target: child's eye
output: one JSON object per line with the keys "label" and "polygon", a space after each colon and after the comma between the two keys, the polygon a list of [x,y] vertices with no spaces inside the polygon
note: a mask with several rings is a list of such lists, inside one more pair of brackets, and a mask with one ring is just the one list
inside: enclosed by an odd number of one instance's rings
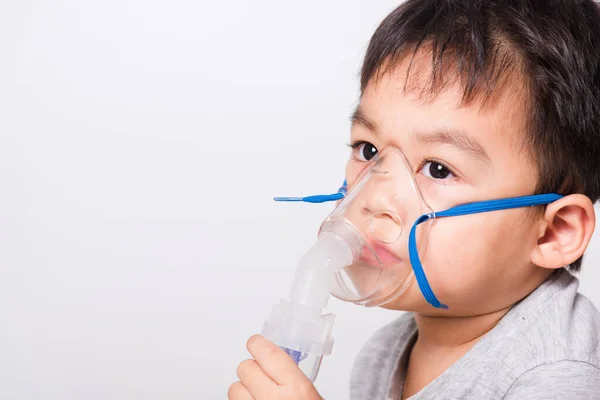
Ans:
{"label": "child's eye", "polygon": [[422,168],[420,172],[426,176],[433,179],[440,180],[445,180],[449,178],[451,179],[455,177],[453,173],[446,167],[442,164],[438,162],[434,161],[426,161]]}
{"label": "child's eye", "polygon": [[360,141],[352,144],[351,146],[356,154],[356,157],[361,161],[368,161],[372,159],[376,155],[378,151],[374,145],[369,142],[364,141]]}

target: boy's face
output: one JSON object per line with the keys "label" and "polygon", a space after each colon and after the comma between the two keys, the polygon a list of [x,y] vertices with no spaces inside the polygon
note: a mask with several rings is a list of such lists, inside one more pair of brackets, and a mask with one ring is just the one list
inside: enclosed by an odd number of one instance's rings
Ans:
{"label": "boy's face", "polygon": [[[462,86],[449,84],[433,100],[425,100],[417,89],[403,92],[408,62],[404,62],[364,91],[351,132],[351,144],[357,144],[347,165],[346,176],[350,188],[364,168],[369,157],[388,146],[397,146],[406,154],[425,201],[437,212],[463,203],[533,194],[537,181],[537,170],[524,145],[526,132],[526,110],[524,97],[516,81],[498,90],[483,108],[478,101],[461,106]],[[540,225],[536,214],[525,208],[438,219],[429,234],[427,257],[424,267],[429,281],[439,300],[451,306],[449,311],[437,310],[428,305],[414,281],[406,293],[384,307],[441,315],[472,315],[499,310],[515,303],[536,287],[547,272],[531,264],[530,255],[540,236]]]}

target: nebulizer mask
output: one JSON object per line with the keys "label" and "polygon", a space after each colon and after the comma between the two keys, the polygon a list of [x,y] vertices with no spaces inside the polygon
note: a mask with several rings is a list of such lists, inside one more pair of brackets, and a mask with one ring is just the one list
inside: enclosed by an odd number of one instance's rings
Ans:
{"label": "nebulizer mask", "polygon": [[275,305],[263,328],[263,335],[286,351],[311,380],[315,380],[323,356],[331,353],[333,342],[331,334],[334,318],[334,314],[323,314],[330,294],[342,300],[366,306],[379,306],[401,296],[413,282],[417,283],[425,299],[435,308],[448,309],[435,295],[427,279],[427,254],[435,250],[428,246],[429,233],[435,219],[506,209],[547,204],[561,197],[555,194],[537,195],[464,204],[445,210],[434,210],[426,202],[419,188],[409,161],[399,148],[390,145],[378,153],[368,162],[358,178],[341,188],[336,194],[313,196],[302,198],[276,198],[276,200],[314,202],[339,201],[337,206],[321,225],[316,242],[298,263],[289,298]]}

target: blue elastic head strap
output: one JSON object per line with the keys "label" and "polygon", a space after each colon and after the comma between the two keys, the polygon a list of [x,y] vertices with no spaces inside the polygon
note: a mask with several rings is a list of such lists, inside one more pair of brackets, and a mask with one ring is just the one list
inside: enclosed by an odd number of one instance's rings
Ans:
{"label": "blue elastic head strap", "polygon": [[336,201],[340,200],[344,198],[347,192],[347,183],[345,179],[343,184],[336,193],[324,195],[315,195],[303,197],[275,197],[274,200],[280,202],[299,202],[316,203],[320,203],[332,201]]}
{"label": "blue elastic head strap", "polygon": [[440,303],[434,294],[425,275],[418,253],[416,241],[416,230],[418,225],[430,219],[435,218],[458,216],[480,213],[485,212],[543,205],[551,203],[563,197],[557,194],[541,194],[535,195],[518,197],[477,202],[460,205],[441,212],[437,212],[423,215],[419,217],[412,227],[409,236],[409,257],[418,285],[426,300],[433,306],[437,308],[448,309],[447,305]]}
{"label": "blue elastic head strap", "polygon": [[[448,309],[449,307],[438,300],[434,294],[424,272],[418,253],[416,241],[416,232],[417,226],[431,219],[467,215],[502,210],[543,205],[551,203],[563,197],[558,194],[551,193],[547,194],[534,195],[475,202],[456,206],[441,212],[436,212],[422,215],[416,220],[411,229],[409,236],[409,258],[418,284],[420,289],[428,303],[437,308]],[[331,201],[337,201],[343,199],[347,192],[347,184],[345,179],[343,185],[337,192],[329,195],[316,195],[304,197],[275,197],[273,200],[283,202],[297,202],[320,203]]]}

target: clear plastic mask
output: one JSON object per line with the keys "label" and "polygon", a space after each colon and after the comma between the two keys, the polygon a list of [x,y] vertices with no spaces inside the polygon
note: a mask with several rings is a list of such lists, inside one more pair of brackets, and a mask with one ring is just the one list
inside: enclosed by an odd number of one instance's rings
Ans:
{"label": "clear plastic mask", "polygon": [[[342,300],[369,306],[381,305],[400,295],[407,289],[414,277],[410,261],[408,248],[409,234],[411,229],[420,216],[434,212],[422,196],[407,158],[399,148],[388,147],[373,157],[357,179],[348,186],[348,194],[325,220],[320,227],[320,232],[327,231],[338,232],[341,225],[347,225],[357,233],[362,242],[362,252],[352,263],[336,273],[331,284],[331,294]],[[431,222],[419,225],[416,231],[416,241],[420,256],[425,255]]]}

